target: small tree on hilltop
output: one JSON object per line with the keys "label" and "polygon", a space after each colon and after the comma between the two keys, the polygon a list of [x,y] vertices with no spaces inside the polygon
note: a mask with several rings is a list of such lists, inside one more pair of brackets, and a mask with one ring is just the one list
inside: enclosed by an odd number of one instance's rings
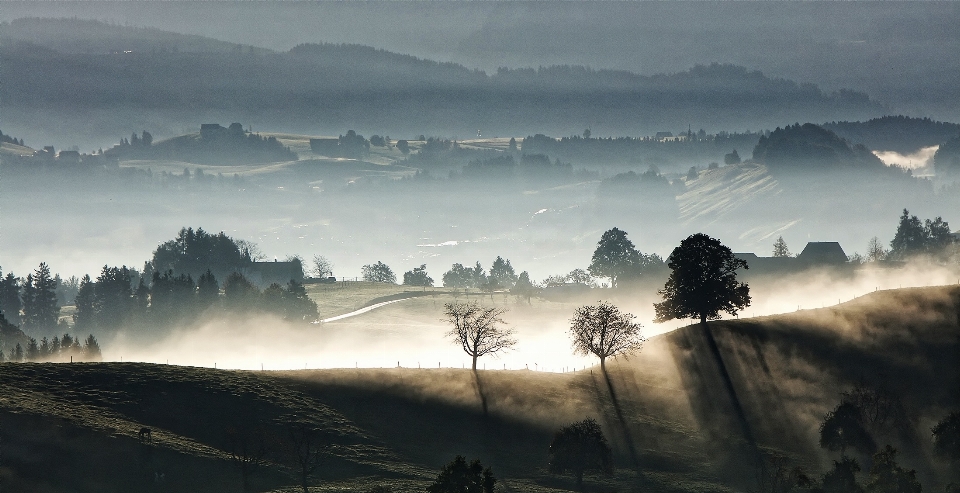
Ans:
{"label": "small tree on hilltop", "polygon": [[686,238],[671,254],[668,260],[668,266],[672,271],[664,289],[658,292],[665,301],[654,304],[657,322],[683,318],[699,318],[703,325],[708,320],[720,319],[720,312],[727,312],[733,315],[750,304],[749,288],[746,284],[737,282],[736,269],[747,268],[747,263],[733,255],[732,251],[718,240],[701,233]]}
{"label": "small tree on hilltop", "polygon": [[428,493],[493,493],[496,480],[490,467],[484,469],[479,460],[474,460],[468,464],[463,456],[458,455],[452,462],[444,466],[434,482],[427,489]]}
{"label": "small tree on hilltop", "polygon": [[601,301],[596,305],[578,307],[571,322],[570,334],[573,340],[574,353],[585,355],[594,355],[600,358],[601,370],[605,372],[605,360],[609,357],[622,354],[626,355],[641,350],[644,339],[640,332],[642,328],[640,324],[633,323],[634,315],[622,312],[615,306],[609,303]]}
{"label": "small tree on hilltop", "polygon": [[500,316],[507,311],[501,308],[490,308],[484,307],[475,302],[469,303],[445,303],[445,321],[451,323],[454,327],[447,333],[472,359],[472,370],[476,371],[478,358],[487,354],[494,354],[511,349],[516,343],[513,330],[500,327],[506,323]]}
{"label": "small tree on hilltop", "polygon": [[370,264],[362,266],[362,276],[364,281],[373,282],[396,284],[396,277],[392,270],[389,266],[380,261],[375,264]]}
{"label": "small tree on hilltop", "polygon": [[591,472],[611,474],[613,470],[612,451],[598,423],[593,418],[589,418],[562,428],[556,432],[549,448],[550,459],[549,466],[550,472],[560,474],[568,472],[575,476],[578,489],[583,489],[583,473]]}
{"label": "small tree on hilltop", "polygon": [[774,244],[773,253],[773,257],[783,258],[792,256],[786,243],[782,236],[779,236],[777,240]]}

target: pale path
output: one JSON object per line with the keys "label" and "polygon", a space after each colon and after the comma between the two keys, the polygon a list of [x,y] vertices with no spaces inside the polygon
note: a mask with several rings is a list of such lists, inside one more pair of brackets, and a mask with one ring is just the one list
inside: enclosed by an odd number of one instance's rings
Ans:
{"label": "pale path", "polygon": [[381,307],[387,305],[401,301],[412,299],[413,297],[407,297],[409,298],[404,298],[386,301],[369,306],[344,314],[320,320],[321,323],[332,322],[362,314]]}

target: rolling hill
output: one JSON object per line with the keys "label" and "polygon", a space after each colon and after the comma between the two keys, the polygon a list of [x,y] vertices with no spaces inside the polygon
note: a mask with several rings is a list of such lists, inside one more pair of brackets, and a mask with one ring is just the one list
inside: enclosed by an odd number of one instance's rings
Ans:
{"label": "rolling hill", "polygon": [[[291,491],[295,482],[282,452],[285,430],[300,423],[320,430],[332,453],[320,469],[317,491],[365,491],[376,485],[390,485],[394,491],[422,491],[441,466],[460,453],[492,466],[505,491],[570,491],[573,480],[546,474],[546,449],[555,428],[587,416],[597,417],[614,447],[617,467],[614,476],[588,481],[589,488],[607,491],[729,491],[756,488],[757,457],[781,454],[819,478],[833,456],[817,447],[817,423],[839,400],[839,393],[859,386],[885,389],[900,399],[909,417],[909,431],[877,437],[901,449],[900,463],[916,471],[926,491],[939,491],[950,478],[947,465],[931,455],[929,427],[959,405],[960,371],[955,361],[960,347],[960,287],[950,286],[877,292],[834,307],[761,318],[713,322],[707,330],[694,325],[651,339],[638,357],[613,363],[607,380],[595,368],[563,373],[520,371],[480,371],[476,379],[469,371],[446,369],[353,369],[271,372],[247,372],[133,363],[0,365],[0,420],[4,447],[0,473],[4,486],[21,491],[239,491],[241,477],[232,464],[230,437],[263,437],[268,453],[266,463],[251,476],[256,491]],[[153,440],[137,440],[140,427],[151,427]]]}

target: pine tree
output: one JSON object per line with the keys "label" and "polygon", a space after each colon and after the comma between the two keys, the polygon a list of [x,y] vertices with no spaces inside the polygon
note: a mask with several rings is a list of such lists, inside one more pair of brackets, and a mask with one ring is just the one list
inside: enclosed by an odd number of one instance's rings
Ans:
{"label": "pine tree", "polygon": [[21,303],[23,314],[21,321],[23,327],[28,329],[34,327],[36,323],[35,319],[36,307],[36,292],[34,284],[33,274],[29,273],[25,279],[22,288]]}
{"label": "pine tree", "polygon": [[100,347],[95,337],[91,333],[85,341],[83,353],[86,360],[91,361],[102,361],[102,355]]}
{"label": "pine tree", "polygon": [[24,358],[24,351],[20,343],[17,343],[13,352],[11,360],[13,362],[22,362]]}
{"label": "pine tree", "polygon": [[37,342],[35,338],[30,338],[26,351],[25,356],[26,361],[38,361],[40,358],[40,350]]}
{"label": "pine tree", "polygon": [[47,337],[43,337],[40,342],[39,348],[40,358],[41,360],[49,358],[50,354],[50,343]]}
{"label": "pine tree", "polygon": [[92,281],[89,275],[84,275],[80,282],[78,292],[75,298],[75,312],[73,316],[74,325],[77,330],[86,329],[96,326],[96,285]]}
{"label": "pine tree", "polygon": [[774,244],[773,257],[790,257],[792,256],[786,243],[782,236],[779,236],[777,240]]}
{"label": "pine tree", "polygon": [[61,350],[61,342],[58,336],[54,336],[50,344],[50,349],[49,354],[51,358],[59,357]]}
{"label": "pine tree", "polygon": [[57,327],[60,309],[56,294],[56,282],[51,275],[50,270],[46,263],[41,263],[33,275],[29,275],[24,287],[23,305],[24,309],[24,327],[36,330],[51,330]]}
{"label": "pine tree", "polygon": [[14,325],[21,325],[21,312],[22,304],[20,295],[22,279],[16,276],[11,272],[4,277],[0,278],[0,310],[5,316],[8,322]]}

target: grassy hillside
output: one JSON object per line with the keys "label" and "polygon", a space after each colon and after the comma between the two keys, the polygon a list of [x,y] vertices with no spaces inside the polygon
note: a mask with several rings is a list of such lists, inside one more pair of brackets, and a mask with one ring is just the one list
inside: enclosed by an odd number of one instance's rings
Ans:
{"label": "grassy hillside", "polygon": [[[941,491],[949,475],[946,465],[931,456],[929,427],[960,404],[960,369],[955,361],[960,348],[960,287],[939,287],[878,292],[835,307],[776,316],[710,323],[709,332],[696,325],[650,339],[640,356],[612,363],[608,380],[595,369],[564,373],[521,371],[481,371],[476,379],[469,371],[449,369],[352,369],[275,372],[249,372],[127,363],[83,364],[0,364],[0,435],[3,440],[0,485],[19,491],[240,491],[240,476],[230,459],[230,435],[263,435],[269,461],[252,475],[256,491],[293,491],[295,481],[281,441],[288,427],[301,423],[321,430],[332,454],[321,468],[316,491],[364,491],[377,484],[391,485],[395,491],[423,491],[441,466],[460,453],[492,466],[505,491],[571,491],[572,479],[546,474],[547,447],[554,429],[585,417],[597,417],[614,447],[617,470],[613,477],[587,481],[593,491],[727,491],[755,489],[755,454],[780,453],[819,476],[834,457],[817,448],[817,428],[822,416],[839,402],[839,393],[856,385],[883,386],[900,396],[910,416],[912,433],[877,438],[900,448],[904,466],[917,470],[926,491]],[[153,442],[138,442],[137,432],[143,425],[153,429]],[[164,483],[155,483],[157,473],[164,473]]]}

